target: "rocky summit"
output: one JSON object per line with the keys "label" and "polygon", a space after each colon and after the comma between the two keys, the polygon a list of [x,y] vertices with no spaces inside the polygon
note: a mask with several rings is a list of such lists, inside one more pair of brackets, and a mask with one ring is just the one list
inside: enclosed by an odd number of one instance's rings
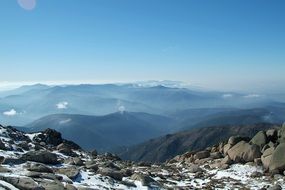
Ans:
{"label": "rocky summit", "polygon": [[122,161],[118,156],[110,153],[98,154],[96,150],[89,152],[83,150],[76,144],[61,137],[61,134],[54,130],[48,129],[42,132],[34,133],[25,133],[17,130],[11,127],[0,126],[0,189],[21,190],[39,190],[43,189],[52,190],[61,190],[122,189],[280,189],[285,188],[284,176],[285,164],[285,126],[258,132],[253,138],[238,136],[232,136],[226,141],[200,151],[190,152],[180,155],[161,164],[155,164],[143,162]]}

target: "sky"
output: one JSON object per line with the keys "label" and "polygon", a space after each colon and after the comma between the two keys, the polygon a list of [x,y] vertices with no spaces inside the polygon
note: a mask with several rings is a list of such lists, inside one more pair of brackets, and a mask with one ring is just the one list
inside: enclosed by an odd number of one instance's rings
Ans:
{"label": "sky", "polygon": [[252,91],[276,90],[284,88],[285,76],[285,0],[279,0],[83,0],[0,0],[0,85],[31,82],[62,83],[90,83],[127,82],[147,80],[170,80],[181,81],[198,86],[214,89],[243,90]]}

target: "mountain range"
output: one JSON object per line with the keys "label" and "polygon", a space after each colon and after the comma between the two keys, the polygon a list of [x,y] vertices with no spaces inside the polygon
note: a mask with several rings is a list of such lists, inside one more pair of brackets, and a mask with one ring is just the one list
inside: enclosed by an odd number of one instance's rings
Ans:
{"label": "mountain range", "polygon": [[142,113],[120,112],[115,113],[102,116],[72,115],[73,114],[58,114],[46,116],[23,127],[20,129],[30,132],[35,132],[44,130],[48,128],[54,129],[62,133],[64,138],[72,140],[77,143],[86,150],[96,149],[99,151],[109,151],[113,148],[119,146],[128,146],[136,144],[152,138],[157,137],[170,131],[173,121],[169,118],[157,115]]}
{"label": "mountain range", "polygon": [[[134,160],[162,161],[177,153],[182,153],[187,150],[179,141],[179,137],[192,135],[199,136],[194,130],[210,127],[214,131],[226,126],[232,131],[231,127],[253,125],[257,125],[261,123],[280,124],[285,121],[285,104],[265,95],[208,91],[200,89],[190,89],[178,83],[168,81],[160,82],[151,81],[150,83],[124,84],[113,84],[91,85],[93,84],[51,86],[39,84],[28,86],[23,86],[17,89],[0,93],[0,120],[5,124],[15,126],[22,131],[33,132],[41,131],[50,128],[60,131],[65,139],[74,141],[87,150],[96,149],[100,152],[121,152],[123,157]],[[160,142],[162,152],[158,158],[151,156],[152,147],[156,147],[156,142]],[[175,151],[169,151],[168,146],[174,146]],[[194,149],[203,148],[202,144],[197,147],[193,145]],[[175,145],[165,145],[173,140]],[[135,154],[130,150],[139,149]],[[140,148],[147,144],[147,149]],[[142,152],[149,151],[151,155]],[[148,142],[153,139],[154,144]],[[171,136],[171,141],[166,140]],[[187,147],[193,147],[189,143]]]}
{"label": "mountain range", "polygon": [[7,125],[22,126],[42,117],[53,114],[61,114],[100,115],[107,115],[118,111],[141,112],[152,114],[164,115],[168,116],[180,111],[192,109],[209,108],[240,108],[245,109],[262,107],[280,103],[275,101],[274,97],[269,97],[265,95],[210,91],[185,88],[177,87],[174,84],[166,86],[160,85],[165,83],[158,83],[151,82],[157,86],[148,85],[140,83],[136,84],[101,84],[63,85],[51,86],[39,84],[28,86],[23,86],[17,89],[0,93],[0,120]]}

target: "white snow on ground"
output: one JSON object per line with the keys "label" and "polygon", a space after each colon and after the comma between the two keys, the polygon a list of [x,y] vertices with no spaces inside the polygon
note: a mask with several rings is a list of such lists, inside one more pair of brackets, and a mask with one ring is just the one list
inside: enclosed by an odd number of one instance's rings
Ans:
{"label": "white snow on ground", "polygon": [[248,165],[234,164],[229,169],[221,171],[217,171],[216,175],[215,176],[216,179],[226,178],[228,177],[237,180],[243,181],[247,181],[248,177],[254,172],[263,172],[261,167],[257,167]]}
{"label": "white snow on ground", "polygon": [[30,134],[26,134],[24,135],[30,138],[30,140],[33,140],[34,137],[42,133],[28,133]]}
{"label": "white snow on ground", "polygon": [[0,180],[0,189],[5,188],[3,189],[15,190],[19,190],[19,189],[8,183],[4,181]]}
{"label": "white snow on ground", "polygon": [[103,187],[109,188],[124,189],[128,189],[127,187],[121,184],[117,184],[114,180],[110,179],[107,177],[102,177],[99,175],[95,175],[91,172],[85,171],[81,171],[80,174],[74,183],[74,185],[80,187],[85,186],[91,188],[99,188],[99,189]]}
{"label": "white snow on ground", "polygon": [[[265,186],[272,186],[272,182],[268,181],[265,180],[265,177],[257,178],[250,177],[252,173],[257,172],[263,173],[262,167],[250,166],[252,165],[233,164],[235,165],[230,166],[230,168],[225,170],[210,170],[207,172],[214,174],[216,174],[211,178],[214,179],[226,179],[224,178],[232,179],[238,181],[243,184],[247,185],[250,189],[254,190],[258,190]],[[281,185],[282,189],[285,189],[285,183],[283,179],[281,179],[275,183]],[[231,188],[231,184],[235,182],[231,181],[223,189],[233,189]]]}

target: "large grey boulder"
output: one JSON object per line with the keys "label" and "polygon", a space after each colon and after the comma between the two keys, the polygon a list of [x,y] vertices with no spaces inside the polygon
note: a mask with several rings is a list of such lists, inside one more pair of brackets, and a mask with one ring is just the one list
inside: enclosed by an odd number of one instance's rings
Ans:
{"label": "large grey boulder", "polygon": [[249,139],[247,137],[235,136],[231,136],[228,140],[228,144],[232,145],[232,146],[236,144],[241,141],[246,141]]}
{"label": "large grey boulder", "polygon": [[46,190],[66,190],[66,189],[63,184],[56,180],[51,180],[41,179],[37,179],[37,183],[38,183],[40,187],[44,188]]}
{"label": "large grey boulder", "polygon": [[0,176],[0,180],[2,180],[6,182],[11,184],[17,188],[23,190],[45,190],[45,188],[39,186],[32,178],[26,177],[16,177],[4,176]]}
{"label": "large grey boulder", "polygon": [[201,152],[197,152],[194,156],[194,159],[201,159],[208,158],[210,156],[210,152],[208,151],[199,151]]}
{"label": "large grey boulder", "polygon": [[187,168],[190,173],[194,173],[202,171],[202,170],[198,165],[191,163],[190,164]]}
{"label": "large grey boulder", "polygon": [[269,168],[270,171],[279,170],[280,172],[285,170],[285,143],[282,143],[278,145],[272,155],[272,157],[270,161]]}
{"label": "large grey boulder", "polygon": [[108,176],[116,180],[121,181],[123,177],[123,176],[122,172],[118,171],[108,168],[100,168],[97,172],[102,175],[104,176]]}
{"label": "large grey boulder", "polygon": [[265,169],[268,169],[269,167],[270,162],[272,157],[272,155],[275,149],[274,147],[269,147],[271,148],[266,149],[263,153],[261,157],[261,160],[263,165]]}
{"label": "large grey boulder", "polygon": [[241,141],[238,143],[230,149],[228,151],[229,158],[235,162],[253,162],[255,158],[260,158],[261,154],[259,146],[258,146],[254,144],[252,145],[244,141]]}
{"label": "large grey boulder", "polygon": [[285,123],[284,123],[281,128],[278,132],[278,137],[279,137],[278,141],[281,143],[285,143]]}
{"label": "large grey boulder", "polygon": [[57,155],[53,153],[46,151],[30,151],[23,155],[22,155],[21,159],[27,161],[32,161],[47,164],[57,164],[59,163]]}
{"label": "large grey boulder", "polygon": [[59,168],[56,172],[57,173],[65,175],[69,178],[73,180],[76,179],[77,176],[79,175],[80,171],[77,167],[72,166],[72,167],[63,168]]}
{"label": "large grey boulder", "polygon": [[39,163],[34,163],[36,164],[30,164],[32,165],[28,166],[28,170],[31,171],[45,173],[53,173],[53,170],[47,166],[43,164]]}
{"label": "large grey boulder", "polygon": [[134,173],[136,174],[134,174],[131,176],[131,180],[140,181],[144,187],[145,186],[158,185],[158,184],[155,180],[148,176],[149,175]]}
{"label": "large grey boulder", "polygon": [[228,150],[234,145],[227,143],[229,144],[227,144],[223,147],[223,151],[224,155],[227,155]]}
{"label": "large grey boulder", "polygon": [[3,150],[7,150],[6,146],[5,145],[0,138],[0,149]]}
{"label": "large grey boulder", "polygon": [[262,149],[263,147],[267,142],[267,137],[265,132],[264,131],[260,131],[251,139],[250,143],[257,145]]}

